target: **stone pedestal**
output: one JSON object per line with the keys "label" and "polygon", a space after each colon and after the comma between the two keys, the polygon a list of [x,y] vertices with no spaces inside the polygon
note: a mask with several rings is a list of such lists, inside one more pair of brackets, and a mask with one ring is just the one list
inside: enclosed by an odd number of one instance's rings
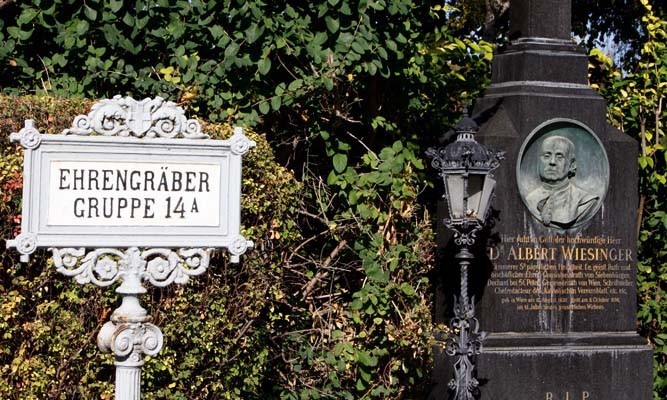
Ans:
{"label": "stone pedestal", "polygon": [[[476,360],[477,379],[480,383],[480,400],[591,400],[595,399],[616,400],[652,400],[652,356],[644,340],[634,333],[579,333],[543,335],[510,333],[493,333],[486,341],[482,353]],[[452,378],[453,370],[449,357],[437,349],[434,380],[435,385],[430,399],[449,399],[446,382]]]}

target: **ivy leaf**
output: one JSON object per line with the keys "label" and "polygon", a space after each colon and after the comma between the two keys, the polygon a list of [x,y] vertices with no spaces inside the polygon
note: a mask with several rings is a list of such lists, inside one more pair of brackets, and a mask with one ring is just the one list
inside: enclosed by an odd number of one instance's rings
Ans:
{"label": "ivy leaf", "polygon": [[332,18],[331,16],[327,16],[325,19],[326,24],[328,29],[331,33],[334,33],[338,31],[340,24],[338,19],[336,18]]}
{"label": "ivy leaf", "polygon": [[357,41],[353,41],[355,42],[352,42],[352,50],[353,50],[359,54],[364,54],[365,50],[366,50],[362,44]]}
{"label": "ivy leaf", "polygon": [[8,27],[7,30],[11,37],[17,38],[17,39],[21,40],[25,40],[29,39],[32,34],[33,30],[28,31],[24,31],[17,27]]}
{"label": "ivy leaf", "polygon": [[97,11],[86,5],[84,5],[84,13],[88,19],[92,20],[94,21],[97,17]]}
{"label": "ivy leaf", "polygon": [[85,34],[89,29],[89,25],[90,26],[88,22],[84,20],[80,20],[77,24],[76,27],[76,31],[79,36],[81,36]]}
{"label": "ivy leaf", "polygon": [[358,379],[356,382],[356,389],[359,391],[363,391],[367,388],[366,387],[361,379]]}
{"label": "ivy leaf", "polygon": [[373,367],[377,366],[378,362],[378,360],[376,357],[372,357],[368,352],[361,350],[360,350],[356,352],[356,354],[357,358],[362,365],[369,367]]}
{"label": "ivy leaf", "polygon": [[303,83],[303,80],[301,79],[295,79],[295,80],[291,82],[288,86],[288,90],[293,91],[294,91],[302,87]]}
{"label": "ivy leaf", "polygon": [[219,25],[215,25],[208,28],[209,31],[215,40],[221,37],[224,33],[224,29]]}
{"label": "ivy leaf", "polygon": [[419,170],[423,170],[424,169],[424,165],[422,160],[420,159],[415,158],[412,162],[413,162],[414,167]]}
{"label": "ivy leaf", "polygon": [[258,69],[260,73],[260,74],[265,75],[270,71],[271,67],[271,62],[270,58],[266,57],[261,60],[258,64]]}
{"label": "ivy leaf", "polygon": [[341,33],[338,39],[339,42],[343,44],[349,44],[354,41],[354,36],[351,34],[347,32],[342,32],[344,33]]}
{"label": "ivy leaf", "polygon": [[337,173],[341,173],[347,168],[347,164],[348,160],[347,155],[342,153],[338,153],[334,155],[333,159],[333,163],[334,169]]}
{"label": "ivy leaf", "polygon": [[227,47],[224,52],[225,58],[231,58],[235,56],[238,52],[240,48],[240,46],[235,42],[231,42]]}
{"label": "ivy leaf", "polygon": [[53,62],[57,64],[61,67],[64,67],[67,63],[67,58],[65,57],[61,54],[54,54],[54,56],[52,58]]}
{"label": "ivy leaf", "polygon": [[122,19],[122,20],[127,26],[132,27],[134,24],[134,18],[132,14],[128,12],[129,13],[126,13]]}
{"label": "ivy leaf", "polygon": [[285,91],[285,82],[278,84],[275,89],[275,94],[278,95],[282,95]]}
{"label": "ivy leaf", "polygon": [[405,282],[400,285],[400,287],[401,291],[407,296],[413,296],[416,294],[415,290],[413,286],[406,282]]}
{"label": "ivy leaf", "polygon": [[245,31],[246,38],[248,43],[251,44],[257,40],[263,33],[264,31],[264,27],[261,27],[254,23]]}
{"label": "ivy leaf", "polygon": [[263,101],[259,103],[259,111],[263,114],[267,114],[270,110],[270,105],[268,101]]}
{"label": "ivy leaf", "polygon": [[353,190],[349,193],[348,200],[349,204],[352,205],[358,204],[357,203],[360,197],[360,192],[355,190]]}
{"label": "ivy leaf", "polygon": [[368,372],[366,371],[362,368],[358,369],[358,371],[360,374],[361,379],[365,382],[370,382],[372,378],[372,375]]}
{"label": "ivy leaf", "polygon": [[279,110],[279,109],[281,106],[281,97],[279,96],[273,96],[271,99],[271,108],[275,111]]}
{"label": "ivy leaf", "polygon": [[31,8],[27,8],[22,11],[21,15],[17,18],[17,21],[19,25],[23,25],[28,23],[34,19],[37,16],[38,12],[36,9]]}
{"label": "ivy leaf", "polygon": [[123,4],[123,1],[121,0],[109,0],[109,6],[112,12],[116,13],[117,12],[120,10]]}
{"label": "ivy leaf", "polygon": [[322,78],[322,82],[323,82],[325,87],[328,91],[332,91],[334,87],[334,84],[333,79],[327,76],[325,76]]}

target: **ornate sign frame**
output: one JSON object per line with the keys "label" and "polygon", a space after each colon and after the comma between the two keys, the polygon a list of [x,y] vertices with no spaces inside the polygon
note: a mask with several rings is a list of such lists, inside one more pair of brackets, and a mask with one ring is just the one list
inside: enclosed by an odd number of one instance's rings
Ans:
{"label": "ornate sign frame", "polygon": [[[253,244],[240,235],[241,162],[243,154],[256,144],[243,134],[242,128],[236,128],[233,136],[228,140],[212,140],[202,133],[197,120],[186,120],[180,107],[159,98],[140,101],[118,97],[95,104],[89,115],[80,115],[74,120],[73,127],[64,131],[59,135],[45,135],[38,132],[30,120],[18,134],[12,134],[11,140],[20,142],[25,149],[23,197],[23,215],[20,235],[7,242],[9,247],[16,247],[20,253],[26,256],[34,252],[37,247],[206,247],[227,248],[234,257],[241,255]],[[108,163],[139,162],[146,164],[200,164],[218,166],[220,173],[219,180],[211,183],[221,188],[217,208],[220,212],[217,221],[192,226],[164,224],[144,225],[111,225],[103,223],[95,225],[63,224],[51,224],[48,214],[57,198],[51,198],[48,188],[55,177],[49,173],[49,166],[57,162],[73,164],[92,160],[103,160]]]}

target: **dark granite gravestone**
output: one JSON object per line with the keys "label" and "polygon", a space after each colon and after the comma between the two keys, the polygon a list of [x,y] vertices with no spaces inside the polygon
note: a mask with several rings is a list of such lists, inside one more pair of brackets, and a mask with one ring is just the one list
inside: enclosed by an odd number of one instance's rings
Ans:
{"label": "dark granite gravestone", "polygon": [[[637,143],[605,122],[605,101],[587,85],[587,54],[570,41],[571,0],[511,0],[511,43],[493,60],[492,85],[476,103],[473,117],[481,127],[476,139],[491,149],[506,151],[506,158],[495,173],[498,184],[492,206],[496,210],[485,255],[482,245],[470,277],[482,330],[488,333],[482,352],[475,360],[482,400],[647,400],[652,398],[652,350],[636,332],[637,152]],[[436,316],[446,322],[447,309],[458,288],[447,285],[458,280],[458,269],[452,259],[444,259],[441,266],[443,286],[437,295]],[[433,399],[449,399],[447,385],[452,377],[452,358],[436,350]],[[454,248],[443,228],[439,240],[447,255]]]}

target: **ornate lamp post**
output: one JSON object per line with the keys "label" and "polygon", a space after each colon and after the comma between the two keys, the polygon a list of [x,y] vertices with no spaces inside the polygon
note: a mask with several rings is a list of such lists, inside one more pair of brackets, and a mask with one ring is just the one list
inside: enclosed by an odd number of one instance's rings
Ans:
{"label": "ornate lamp post", "polygon": [[432,166],[437,169],[444,183],[449,215],[443,222],[448,228],[454,231],[454,242],[459,248],[456,258],[460,266],[460,294],[454,305],[454,315],[450,324],[456,336],[450,338],[446,346],[446,354],[457,357],[454,365],[455,375],[449,385],[457,400],[473,400],[479,392],[478,382],[475,378],[473,357],[480,353],[485,333],[479,331],[479,322],[475,317],[474,297],[469,300],[468,291],[468,268],[474,256],[469,250],[475,241],[477,232],[482,229],[486,221],[490,207],[490,202],[496,183],[491,172],[498,167],[505,152],[494,152],[475,141],[474,135],[479,129],[475,121],[468,116],[466,110],[466,115],[455,127],[457,139],[445,147],[427,149],[427,154],[432,160]]}

